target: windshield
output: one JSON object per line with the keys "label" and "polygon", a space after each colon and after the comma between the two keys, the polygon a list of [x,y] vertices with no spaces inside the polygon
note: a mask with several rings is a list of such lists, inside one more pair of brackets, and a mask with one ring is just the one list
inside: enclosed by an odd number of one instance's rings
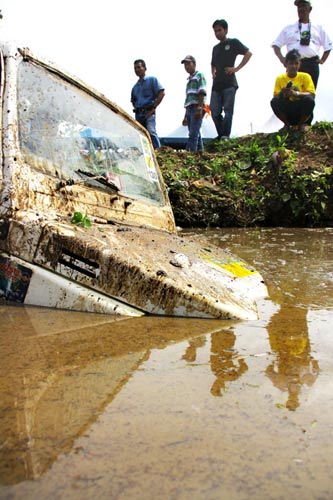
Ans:
{"label": "windshield", "polygon": [[92,96],[68,82],[42,68],[24,60],[19,66],[18,75],[18,111],[20,148],[27,162],[35,168],[66,181],[83,184],[110,192],[115,190],[128,197],[143,199],[155,204],[164,206],[165,202],[150,144],[146,136],[122,116]]}

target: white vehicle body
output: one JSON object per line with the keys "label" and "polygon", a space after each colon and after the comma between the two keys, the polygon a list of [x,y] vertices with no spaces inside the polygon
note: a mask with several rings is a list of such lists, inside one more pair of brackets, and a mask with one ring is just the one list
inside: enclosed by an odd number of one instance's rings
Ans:
{"label": "white vehicle body", "polygon": [[191,317],[253,319],[257,317],[255,299],[268,294],[262,278],[256,270],[223,250],[178,236],[166,190],[148,133],[137,122],[104,96],[55,66],[33,56],[28,49],[12,48],[4,44],[0,46],[1,68],[0,229],[0,300],[56,308],[130,315],[152,314]]}

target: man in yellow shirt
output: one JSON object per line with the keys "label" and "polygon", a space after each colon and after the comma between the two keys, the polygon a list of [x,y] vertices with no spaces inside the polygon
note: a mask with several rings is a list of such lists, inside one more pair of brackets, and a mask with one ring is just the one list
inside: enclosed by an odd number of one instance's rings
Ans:
{"label": "man in yellow shirt", "polygon": [[315,105],[315,89],[314,84],[310,75],[299,71],[301,60],[300,54],[295,48],[287,53],[285,60],[286,72],[278,76],[275,81],[274,96],[271,102],[271,106],[275,114],[284,124],[282,131],[286,131],[293,126],[297,126],[299,130],[305,130],[307,122],[311,116]]}

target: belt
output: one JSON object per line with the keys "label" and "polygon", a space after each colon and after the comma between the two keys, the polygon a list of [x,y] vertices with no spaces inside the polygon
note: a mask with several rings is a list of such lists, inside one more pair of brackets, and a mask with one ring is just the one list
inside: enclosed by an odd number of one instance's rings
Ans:
{"label": "belt", "polygon": [[134,111],[136,113],[145,113],[152,110],[153,108],[153,106],[149,107],[143,108],[135,108]]}
{"label": "belt", "polygon": [[316,61],[314,60],[318,61],[319,60],[319,56],[312,56],[314,57],[306,58],[308,57],[301,58],[301,62],[304,61]]}

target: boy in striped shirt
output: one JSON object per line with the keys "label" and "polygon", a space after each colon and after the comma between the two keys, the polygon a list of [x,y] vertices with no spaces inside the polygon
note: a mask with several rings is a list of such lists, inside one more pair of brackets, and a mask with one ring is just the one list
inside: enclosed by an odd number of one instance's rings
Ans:
{"label": "boy in striped shirt", "polygon": [[204,114],[204,107],[206,95],[206,83],[205,76],[200,72],[196,70],[196,61],[193,56],[187,55],[181,62],[189,75],[186,87],[185,110],[185,116],[182,123],[183,125],[188,127],[189,135],[186,147],[186,151],[192,151],[203,150],[203,144],[200,131]]}

